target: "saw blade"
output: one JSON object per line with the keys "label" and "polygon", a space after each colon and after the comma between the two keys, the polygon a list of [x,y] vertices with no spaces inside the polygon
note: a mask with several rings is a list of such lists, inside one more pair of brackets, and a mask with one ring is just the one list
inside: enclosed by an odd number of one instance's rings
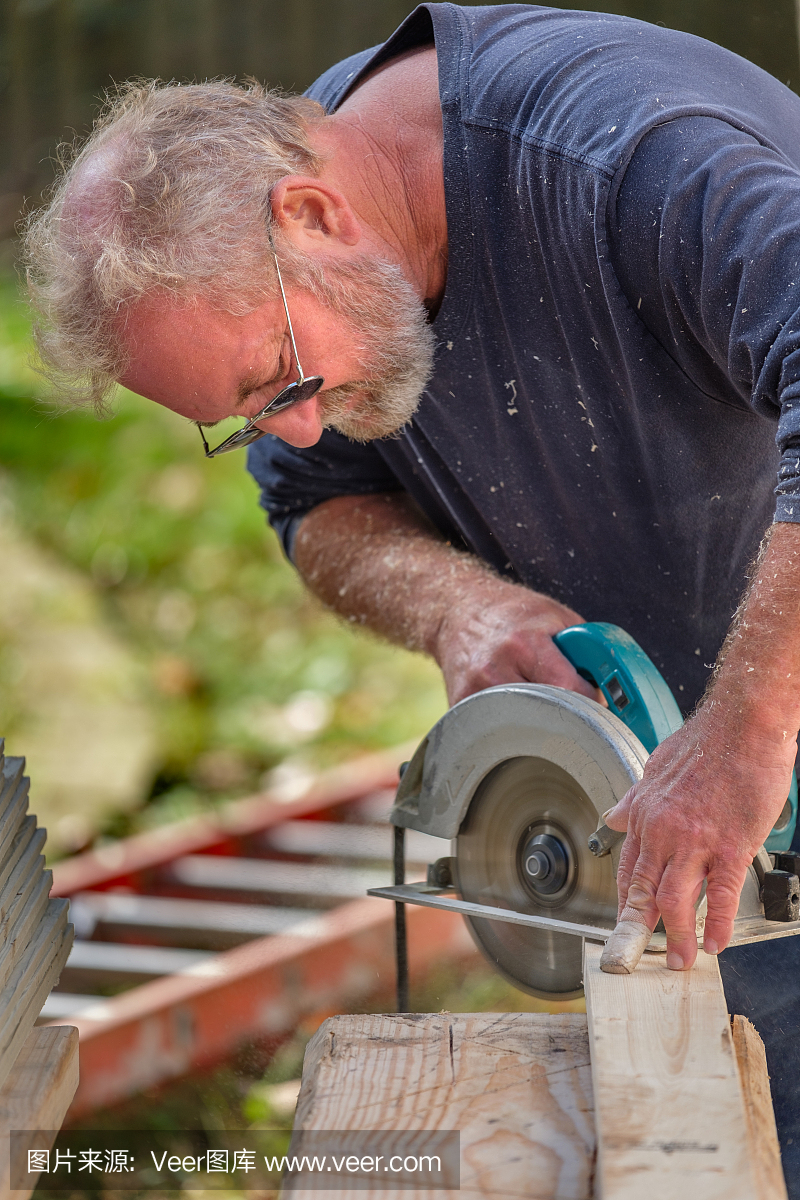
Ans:
{"label": "saw blade", "polygon": [[[575,779],[561,766],[540,757],[515,757],[497,765],[477,789],[456,841],[456,865],[458,888],[465,900],[613,929],[617,908],[617,892],[610,855],[597,859],[588,849],[587,840],[598,824],[598,809]],[[539,997],[555,1001],[582,996],[582,942],[578,938],[480,918],[466,918],[474,941],[497,970],[516,987]]]}

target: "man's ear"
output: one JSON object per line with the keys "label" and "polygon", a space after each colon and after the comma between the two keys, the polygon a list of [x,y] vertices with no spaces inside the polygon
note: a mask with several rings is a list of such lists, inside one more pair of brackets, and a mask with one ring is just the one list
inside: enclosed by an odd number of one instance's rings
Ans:
{"label": "man's ear", "polygon": [[341,192],[316,178],[296,175],[284,177],[276,183],[271,192],[271,203],[273,215],[285,234],[290,237],[298,249],[308,252],[323,247],[332,248],[331,243],[337,242],[344,246],[354,246],[361,238],[361,228],[349,203]]}

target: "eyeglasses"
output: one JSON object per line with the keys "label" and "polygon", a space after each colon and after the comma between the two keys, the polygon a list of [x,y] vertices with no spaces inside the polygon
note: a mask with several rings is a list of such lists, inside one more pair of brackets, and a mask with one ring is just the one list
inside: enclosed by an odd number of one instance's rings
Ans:
{"label": "eyeglasses", "polygon": [[268,230],[269,239],[275,261],[275,265],[287,322],[294,359],[300,378],[286,386],[261,410],[246,422],[242,428],[228,437],[214,449],[210,449],[201,425],[198,423],[206,457],[211,458],[247,445],[264,436],[268,432],[257,427],[257,422],[313,397],[320,390],[324,383],[324,378],[318,375],[306,377],[300,364],[281,274],[271,232]]}

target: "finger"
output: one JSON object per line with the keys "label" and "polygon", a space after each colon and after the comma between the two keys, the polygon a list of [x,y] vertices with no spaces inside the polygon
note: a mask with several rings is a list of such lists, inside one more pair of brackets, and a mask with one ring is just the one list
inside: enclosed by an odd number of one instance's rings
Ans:
{"label": "finger", "polygon": [[698,860],[677,864],[670,860],[663,873],[656,896],[656,903],[662,917],[667,937],[667,966],[674,970],[688,969],[694,964],[697,952],[696,915],[695,904],[706,876],[706,866],[704,861]]}
{"label": "finger", "polygon": [[598,690],[581,676],[570,662],[558,649],[553,641],[549,639],[535,648],[531,646],[532,654],[520,658],[519,669],[530,676],[531,681],[545,682],[553,686],[558,686],[585,696],[590,699],[598,701]]}
{"label": "finger", "polygon": [[742,890],[746,877],[748,864],[734,864],[727,862],[713,865],[708,873],[707,898],[708,910],[705,922],[704,937],[704,948],[707,953],[715,954],[724,949],[730,940]]}
{"label": "finger", "polygon": [[603,819],[606,825],[610,828],[620,832],[627,832],[631,807],[636,795],[636,785],[634,785],[617,804],[604,814]]}
{"label": "finger", "polygon": [[658,922],[660,914],[656,899],[662,872],[661,867],[640,852],[628,886],[624,905],[620,911],[619,920],[632,922],[646,925],[652,931]]}
{"label": "finger", "polygon": [[492,671],[488,668],[471,669],[468,673],[460,671],[452,677],[445,675],[445,685],[447,690],[448,702],[451,706],[472,695],[487,688],[501,684],[509,684],[531,682],[527,678],[518,672],[507,671],[500,674]]}
{"label": "finger", "polygon": [[629,886],[638,860],[641,846],[640,840],[633,834],[629,833],[621,849],[616,878],[618,895],[618,921],[626,905]]}
{"label": "finger", "polygon": [[651,931],[647,926],[639,923],[625,920],[618,922],[607,942],[600,958],[600,969],[606,973],[617,974],[631,974],[638,964],[651,938]]}

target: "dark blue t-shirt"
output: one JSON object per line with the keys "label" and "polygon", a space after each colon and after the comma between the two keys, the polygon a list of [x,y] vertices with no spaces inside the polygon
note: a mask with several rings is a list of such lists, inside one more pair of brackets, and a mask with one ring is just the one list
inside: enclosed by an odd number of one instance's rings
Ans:
{"label": "dark blue t-shirt", "polygon": [[770,520],[781,447],[777,520],[800,521],[800,99],[755,66],[701,39],[622,17],[519,5],[468,8],[428,3],[417,9],[382,48],[351,57],[322,76],[309,92],[332,112],[366,70],[410,47],[436,42],[443,118],[449,276],[434,327],[438,340],[435,373],[413,421],[398,438],[358,445],[330,431],[311,449],[295,449],[269,435],[249,448],[249,467],[262,489],[262,500],[289,553],[299,519],[315,505],[335,495],[406,489],[445,535],[509,576],[571,605],[586,618],[625,626],[661,668],[684,710],[698,699],[744,586],[746,569]]}

